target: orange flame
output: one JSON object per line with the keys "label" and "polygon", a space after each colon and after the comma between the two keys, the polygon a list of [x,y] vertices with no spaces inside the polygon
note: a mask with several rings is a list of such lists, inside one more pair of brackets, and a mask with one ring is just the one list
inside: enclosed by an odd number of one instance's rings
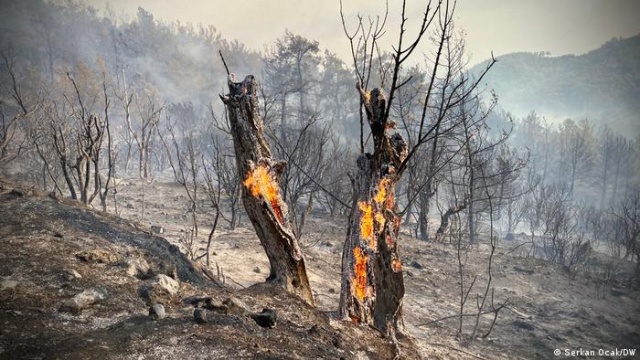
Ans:
{"label": "orange flame", "polygon": [[387,195],[387,190],[390,180],[391,179],[386,178],[385,179],[381,179],[378,185],[378,191],[374,199],[378,204],[382,204],[385,199],[386,199]]}
{"label": "orange flame", "polygon": [[367,286],[367,266],[368,258],[359,247],[354,247],[354,265],[353,269],[354,273],[354,278],[352,284],[352,294],[362,302],[365,298]]}
{"label": "orange flame", "polygon": [[370,243],[369,244],[371,248],[375,248],[375,240],[373,234],[374,225],[373,220],[374,220],[373,213],[373,207],[369,202],[365,201],[358,202],[358,206],[361,212],[360,223],[360,234],[363,239],[368,239]]}
{"label": "orange flame", "polygon": [[277,219],[281,223],[283,223],[283,217],[282,215],[280,190],[278,185],[266,166],[261,164],[253,170],[249,172],[243,184],[251,194],[252,196],[257,197],[261,196],[264,200],[269,202]]}
{"label": "orange flame", "polygon": [[375,213],[377,214],[373,215],[377,225],[378,225],[377,229],[378,234],[381,231],[385,221],[384,215],[382,213],[378,212]]}
{"label": "orange flame", "polygon": [[388,190],[391,180],[387,178],[384,179],[381,179],[378,185],[378,189],[376,195],[374,196],[374,200],[378,206],[376,208],[374,217],[377,227],[377,233],[380,233],[383,229],[386,219],[382,210],[383,203],[388,209],[389,203],[389,199],[393,199],[392,198],[393,193]]}
{"label": "orange flame", "polygon": [[382,230],[386,220],[383,211],[380,211],[382,205],[389,206],[389,201],[388,197],[391,197],[391,202],[393,204],[392,193],[388,192],[388,188],[391,180],[387,178],[380,180],[375,196],[373,196],[373,202],[365,201],[358,202],[358,206],[361,212],[360,219],[360,230],[361,238],[369,241],[369,245],[371,249],[376,249],[376,241],[375,234],[379,234]]}

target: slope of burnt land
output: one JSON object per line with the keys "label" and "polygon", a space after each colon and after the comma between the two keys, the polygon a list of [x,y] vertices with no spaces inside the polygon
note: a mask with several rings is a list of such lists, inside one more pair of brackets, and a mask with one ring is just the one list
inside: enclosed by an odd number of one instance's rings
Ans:
{"label": "slope of burnt land", "polygon": [[[0,180],[0,325],[0,358],[15,359],[88,359],[95,358],[108,359],[243,358],[262,359],[357,358],[388,359],[398,354],[395,346],[373,329],[353,325],[339,320],[268,284],[258,284],[239,291],[226,287],[212,274],[191,261],[175,246],[136,223],[85,208],[71,201],[57,199]],[[413,342],[409,339],[400,339],[401,358],[419,358]],[[264,320],[263,309],[269,309],[275,315]]]}

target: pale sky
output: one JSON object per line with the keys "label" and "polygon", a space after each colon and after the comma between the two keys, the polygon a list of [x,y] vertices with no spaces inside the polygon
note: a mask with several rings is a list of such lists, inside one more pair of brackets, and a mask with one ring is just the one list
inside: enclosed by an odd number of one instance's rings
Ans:
{"label": "pale sky", "polygon": [[[640,0],[459,0],[455,14],[456,27],[466,33],[467,52],[472,57],[471,65],[488,58],[492,50],[496,56],[511,52],[522,51],[532,52],[549,51],[553,56],[571,53],[580,54],[596,48],[613,37],[629,37],[640,33]],[[225,39],[236,39],[255,50],[262,50],[284,34],[286,29],[310,39],[319,41],[322,49],[327,49],[348,60],[349,46],[340,21],[338,0],[313,1],[301,0],[193,0],[189,1],[167,0],[88,0],[92,4],[103,10],[107,3],[116,15],[134,16],[139,5],[151,12],[158,19],[165,21],[177,20],[195,24],[214,25]],[[353,27],[356,23],[356,14],[375,17],[384,13],[385,0],[343,0],[347,21]],[[383,44],[391,51],[391,42],[395,43],[401,0],[389,0],[389,18]],[[407,12],[410,20],[419,21],[426,0],[408,0]]]}

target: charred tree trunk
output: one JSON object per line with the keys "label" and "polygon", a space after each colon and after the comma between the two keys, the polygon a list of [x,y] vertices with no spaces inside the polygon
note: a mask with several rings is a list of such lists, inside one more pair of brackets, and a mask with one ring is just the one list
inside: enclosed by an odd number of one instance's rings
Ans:
{"label": "charred tree trunk", "polygon": [[279,178],[287,162],[273,160],[263,134],[263,121],[260,117],[256,82],[253,75],[248,75],[243,82],[236,82],[232,73],[228,80],[229,94],[221,97],[228,111],[236,158],[238,172],[243,179],[242,196],[245,209],[264,248],[270,263],[271,271],[267,281],[276,283],[313,305],[314,301],[308,279],[303,255],[289,223],[288,210],[280,195]]}
{"label": "charred tree trunk", "polygon": [[402,268],[398,251],[398,238],[400,222],[395,196],[395,187],[400,178],[397,170],[407,155],[407,144],[398,133],[390,134],[394,124],[384,116],[386,101],[384,94],[377,88],[367,93],[358,83],[357,87],[363,101],[374,142],[374,154],[364,153],[357,159],[358,173],[356,180],[356,197],[353,208],[342,260],[342,276],[339,314],[353,321],[372,325],[385,334],[394,336],[401,314],[404,291]]}
{"label": "charred tree trunk", "polygon": [[441,222],[439,227],[436,232],[436,241],[441,241],[442,238],[449,225],[449,221],[450,217],[458,213],[466,208],[469,204],[468,198],[465,198],[462,204],[456,205],[451,206],[445,213],[441,215]]}
{"label": "charred tree trunk", "polygon": [[428,194],[424,190],[419,194],[420,201],[419,208],[418,221],[420,240],[425,241],[429,241],[428,230],[428,221],[430,200]]}

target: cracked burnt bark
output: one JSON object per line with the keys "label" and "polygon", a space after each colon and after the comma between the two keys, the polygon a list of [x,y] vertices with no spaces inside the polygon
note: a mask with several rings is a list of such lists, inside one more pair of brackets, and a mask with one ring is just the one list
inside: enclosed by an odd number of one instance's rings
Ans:
{"label": "cracked burnt bark", "polygon": [[280,195],[279,178],[286,165],[285,161],[274,160],[263,133],[264,129],[263,121],[260,115],[257,93],[257,83],[253,75],[249,75],[241,82],[236,82],[234,75],[230,74],[228,79],[229,93],[220,97],[227,108],[233,141],[238,172],[244,178],[242,196],[243,204],[270,262],[270,274],[266,281],[281,285],[288,291],[297,295],[313,306],[314,302],[306,271],[304,256],[292,231],[288,218],[288,210]]}

